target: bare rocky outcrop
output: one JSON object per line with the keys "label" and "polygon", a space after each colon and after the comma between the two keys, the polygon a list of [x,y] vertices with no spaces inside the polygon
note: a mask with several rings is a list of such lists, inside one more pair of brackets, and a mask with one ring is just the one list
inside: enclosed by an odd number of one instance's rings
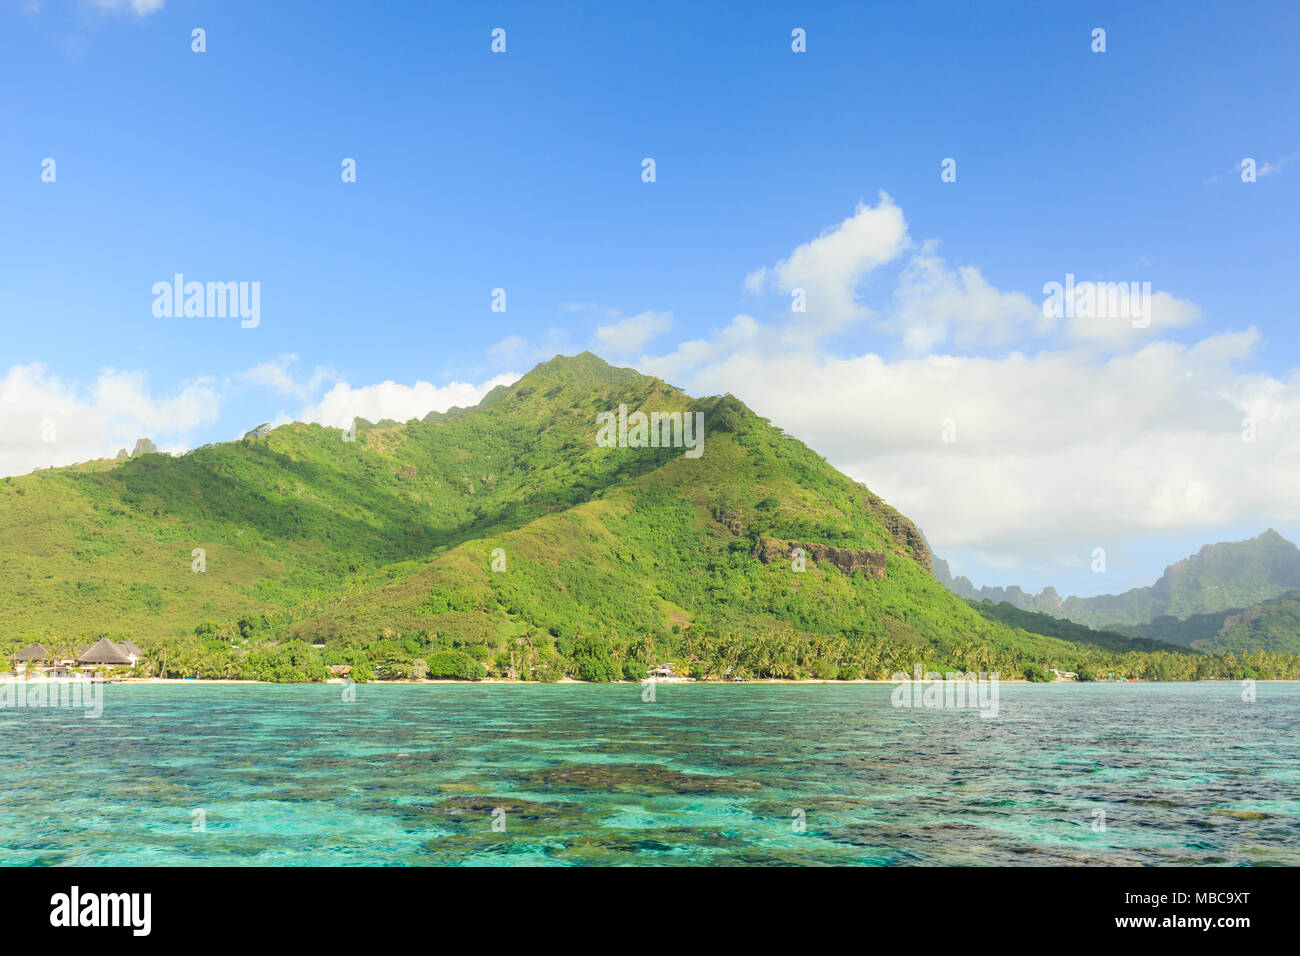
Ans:
{"label": "bare rocky outcrop", "polygon": [[729,510],[718,515],[717,520],[726,526],[733,536],[739,536],[743,534],[745,529],[743,517],[739,511],[733,510]]}
{"label": "bare rocky outcrop", "polygon": [[791,559],[794,548],[801,548],[809,558],[818,563],[831,563],[849,575],[860,570],[868,577],[877,580],[884,578],[886,573],[886,556],[884,552],[837,547],[815,542],[802,542],[780,539],[759,537],[752,554],[765,564]]}

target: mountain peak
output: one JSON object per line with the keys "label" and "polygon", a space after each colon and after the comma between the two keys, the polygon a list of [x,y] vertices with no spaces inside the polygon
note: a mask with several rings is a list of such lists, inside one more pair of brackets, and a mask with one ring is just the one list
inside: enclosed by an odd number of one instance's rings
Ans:
{"label": "mountain peak", "polygon": [[1239,541],[1220,542],[1204,545],[1196,554],[1182,560],[1171,567],[1177,567],[1196,560],[1209,558],[1218,559],[1228,556],[1257,555],[1281,552],[1291,553],[1297,550],[1296,545],[1289,541],[1274,529],[1269,528],[1257,536]]}
{"label": "mountain peak", "polygon": [[524,376],[521,382],[538,377],[551,378],[579,384],[625,385],[650,378],[631,368],[613,366],[590,351],[584,351],[580,354],[572,356],[558,355],[546,362],[539,364]]}

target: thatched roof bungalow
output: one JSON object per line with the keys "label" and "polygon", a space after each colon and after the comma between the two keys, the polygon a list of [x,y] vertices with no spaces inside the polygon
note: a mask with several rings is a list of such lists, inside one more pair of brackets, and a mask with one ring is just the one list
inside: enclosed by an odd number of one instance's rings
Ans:
{"label": "thatched roof bungalow", "polygon": [[117,666],[133,666],[138,658],[138,654],[133,654],[122,646],[114,643],[105,638],[101,638],[97,643],[83,651],[77,657],[78,663],[87,664]]}
{"label": "thatched roof bungalow", "polygon": [[51,651],[40,643],[36,643],[28,647],[18,651],[11,655],[11,659],[16,662],[21,662],[25,663],[30,662],[34,663],[43,662],[51,659]]}

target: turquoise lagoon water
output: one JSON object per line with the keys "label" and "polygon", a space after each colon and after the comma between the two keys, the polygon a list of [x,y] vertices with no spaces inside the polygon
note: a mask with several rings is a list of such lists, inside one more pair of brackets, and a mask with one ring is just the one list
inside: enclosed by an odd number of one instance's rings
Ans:
{"label": "turquoise lagoon water", "polygon": [[[353,703],[342,702],[340,686],[108,686],[99,720],[68,710],[0,710],[0,862],[10,864],[150,865],[856,864],[1300,864],[1300,685],[1260,683],[1256,702],[1244,703],[1237,683],[1181,684],[1003,685],[995,720],[967,711],[893,708],[888,685],[660,685],[651,704],[636,685],[360,685]],[[504,810],[504,832],[492,829],[495,809]]]}

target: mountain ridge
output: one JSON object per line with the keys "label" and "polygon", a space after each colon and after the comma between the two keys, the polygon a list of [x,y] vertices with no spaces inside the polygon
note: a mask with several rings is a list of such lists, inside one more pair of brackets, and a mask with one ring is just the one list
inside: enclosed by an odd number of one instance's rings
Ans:
{"label": "mountain ridge", "polygon": [[964,599],[1002,603],[1063,618],[1095,628],[1141,627],[1163,617],[1183,619],[1248,607],[1300,587],[1300,550],[1271,528],[1248,540],[1203,545],[1196,553],[1170,564],[1152,585],[1130,589],[1119,594],[1061,598],[1055,588],[1048,587],[1033,595],[1015,586],[974,588],[966,577],[952,577],[946,562],[936,563],[936,574],[946,588]]}

